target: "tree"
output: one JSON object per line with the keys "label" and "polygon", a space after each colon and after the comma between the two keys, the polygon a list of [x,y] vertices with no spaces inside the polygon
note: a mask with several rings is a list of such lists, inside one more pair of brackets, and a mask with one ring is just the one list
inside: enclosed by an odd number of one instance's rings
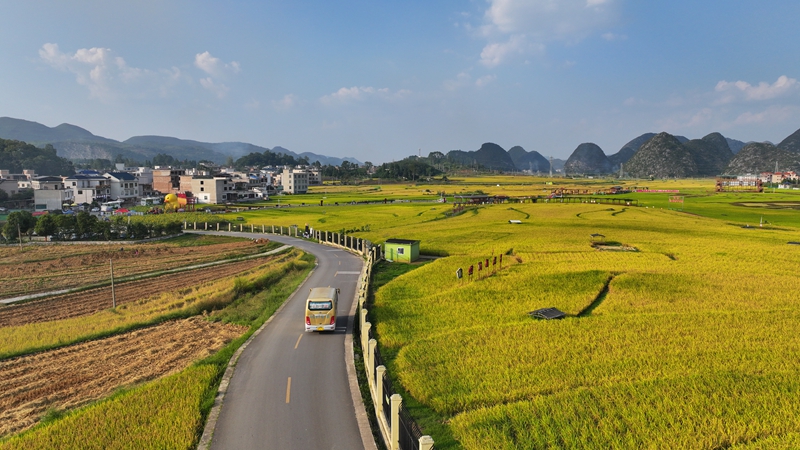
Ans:
{"label": "tree", "polygon": [[62,214],[56,216],[55,221],[58,229],[56,234],[60,240],[72,240],[77,231],[76,222],[76,217],[72,214]]}
{"label": "tree", "polygon": [[4,236],[9,240],[17,239],[20,234],[26,234],[30,231],[32,232],[36,222],[36,217],[35,219],[29,211],[16,211],[9,214],[2,230]]}
{"label": "tree", "polygon": [[93,234],[94,224],[97,220],[97,218],[85,211],[82,211],[77,214],[76,221],[76,232],[78,239],[83,239],[89,237]]}
{"label": "tree", "polygon": [[40,236],[50,236],[55,235],[58,229],[55,218],[51,214],[47,214],[40,217],[36,222],[34,229],[35,233]]}

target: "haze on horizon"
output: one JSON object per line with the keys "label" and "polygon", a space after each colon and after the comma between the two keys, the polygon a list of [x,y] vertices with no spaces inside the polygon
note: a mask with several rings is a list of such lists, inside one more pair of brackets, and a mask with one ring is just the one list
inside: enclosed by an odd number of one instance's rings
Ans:
{"label": "haze on horizon", "polygon": [[4,25],[0,30],[0,115],[39,122],[51,127],[68,122],[105,137],[121,140],[137,135],[160,135],[211,142],[236,141],[382,163],[430,151],[477,150],[483,142],[493,142],[507,149],[515,145],[564,160],[582,142],[595,142],[609,155],[641,133],[665,131],[696,139],[716,130],[733,139],[778,142],[800,127],[800,60],[795,57],[800,3],[784,0],[761,2],[737,0],[638,2],[627,0],[489,0],[426,2],[209,2],[143,0],[125,3],[94,0],[55,2],[35,0],[0,4]]}

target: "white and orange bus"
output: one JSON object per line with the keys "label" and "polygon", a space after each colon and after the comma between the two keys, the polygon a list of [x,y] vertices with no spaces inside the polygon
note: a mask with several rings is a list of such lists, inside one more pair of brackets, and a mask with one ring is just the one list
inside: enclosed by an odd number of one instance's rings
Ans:
{"label": "white and orange bus", "polygon": [[336,314],[338,303],[339,288],[318,287],[316,288],[311,288],[306,304],[305,313],[305,331],[334,331],[336,327]]}

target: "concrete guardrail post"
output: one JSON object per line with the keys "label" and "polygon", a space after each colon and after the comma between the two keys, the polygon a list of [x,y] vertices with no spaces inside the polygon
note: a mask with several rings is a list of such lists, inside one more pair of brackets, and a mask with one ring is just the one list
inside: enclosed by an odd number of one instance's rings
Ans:
{"label": "concrete guardrail post", "polygon": [[368,357],[368,347],[369,333],[371,326],[371,322],[366,322],[362,328],[362,352],[364,353],[365,361],[365,368]]}
{"label": "concrete guardrail post", "polygon": [[196,220],[193,224],[193,230],[197,230],[197,223]]}
{"label": "concrete guardrail post", "polygon": [[232,224],[230,223],[228,223],[228,231],[230,232],[232,228]]}
{"label": "concrete guardrail post", "polygon": [[375,368],[375,350],[378,342],[374,339],[370,339],[368,343],[368,351],[369,357],[367,361],[368,363],[367,370],[368,368],[368,379],[371,384],[370,384],[374,390],[375,382],[374,376],[375,374],[374,370]]}
{"label": "concrete guardrail post", "polygon": [[[362,329],[366,326],[367,322],[367,316],[368,310],[362,307],[361,311],[360,324],[359,328]],[[362,341],[363,343],[363,338]]]}
{"label": "concrete guardrail post", "polygon": [[379,418],[383,415],[383,377],[386,371],[385,366],[381,365],[376,368],[376,389],[375,404],[376,416]]}
{"label": "concrete guardrail post", "polygon": [[265,232],[265,226],[266,225],[262,224],[261,229],[262,234],[266,233]]}
{"label": "concrete guardrail post", "polygon": [[430,450],[432,449],[434,445],[434,441],[432,437],[430,436],[426,435],[419,438],[419,450]]}
{"label": "concrete guardrail post", "polygon": [[184,220],[183,228],[184,230],[188,229],[187,224],[186,220],[185,222]]}
{"label": "concrete guardrail post", "polygon": [[390,450],[400,450],[399,441],[399,433],[400,429],[399,418],[399,412],[402,401],[402,397],[398,394],[393,394],[390,398],[391,410],[390,433]]}

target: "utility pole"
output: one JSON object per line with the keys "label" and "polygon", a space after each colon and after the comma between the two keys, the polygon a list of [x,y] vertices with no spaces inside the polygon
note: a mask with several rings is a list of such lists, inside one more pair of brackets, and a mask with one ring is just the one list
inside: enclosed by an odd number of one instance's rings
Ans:
{"label": "utility pole", "polygon": [[110,263],[111,281],[112,301],[112,308],[116,308],[115,291],[114,285],[113,264],[113,259],[110,259]]}
{"label": "utility pole", "polygon": [[777,177],[778,169],[778,161],[776,161],[776,164],[775,171],[772,177],[773,193],[774,195],[775,193],[775,188],[776,182],[774,181]]}
{"label": "utility pole", "polygon": [[19,242],[19,246],[21,250],[22,248],[22,241],[20,227],[19,220],[17,220],[18,236]]}
{"label": "utility pole", "polygon": [[552,178],[553,176],[553,158],[551,155],[550,160],[550,166],[549,177]]}

